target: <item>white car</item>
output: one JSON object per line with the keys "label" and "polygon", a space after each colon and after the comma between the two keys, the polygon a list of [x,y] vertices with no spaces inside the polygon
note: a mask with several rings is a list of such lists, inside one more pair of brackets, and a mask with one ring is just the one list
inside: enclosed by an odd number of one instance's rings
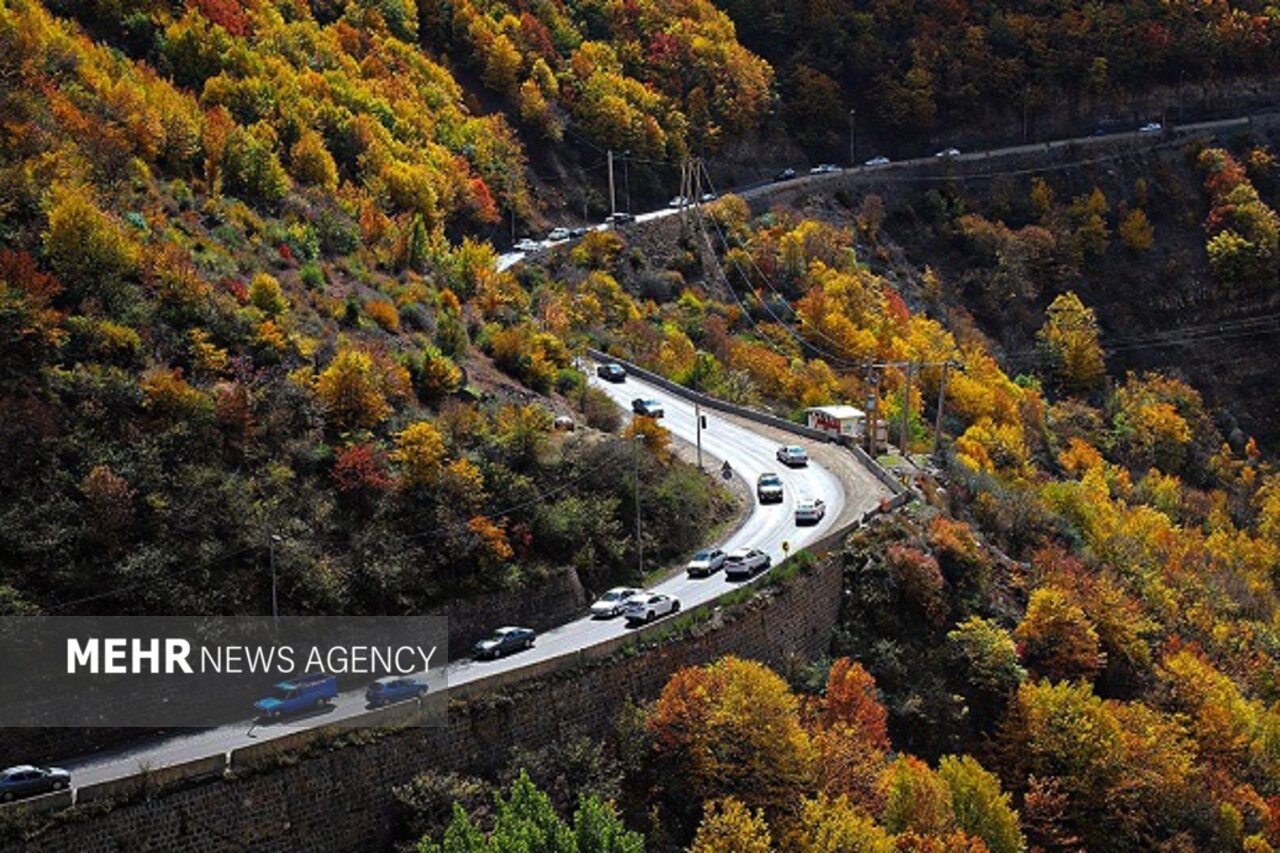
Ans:
{"label": "white car", "polygon": [[833,164],[820,164],[810,169],[809,171],[811,175],[817,175],[835,173],[841,171],[839,167]]}
{"label": "white car", "polygon": [[522,238],[514,244],[514,250],[521,252],[536,252],[541,248],[540,244],[536,241],[530,238]]}
{"label": "white car", "polygon": [[689,205],[690,201],[687,197],[681,196],[676,196],[671,199],[667,205],[671,208],[681,208]]}
{"label": "white car", "polygon": [[776,452],[776,457],[779,462],[790,467],[805,467],[808,463],[808,455],[804,448],[797,446],[783,446]]}
{"label": "white car", "polygon": [[638,589],[627,587],[616,587],[607,591],[590,606],[591,615],[595,618],[612,618],[622,614],[629,599],[642,591]]}
{"label": "white car", "polygon": [[547,236],[548,241],[556,242],[565,240],[570,238],[571,234],[568,228],[562,227],[556,227]]}
{"label": "white car", "polygon": [[727,557],[726,553],[719,548],[700,551],[694,554],[686,567],[688,577],[706,577],[721,569]]}
{"label": "white car", "polygon": [[702,194],[700,198],[701,203],[709,203],[716,200],[719,196],[714,192],[707,192]]}
{"label": "white car", "polygon": [[866,161],[864,165],[870,167],[874,167],[887,165],[891,162],[889,158],[884,156],[877,156]]}
{"label": "white car", "polygon": [[934,156],[938,158],[951,158],[960,156],[961,153],[959,149],[952,147],[938,151]]}
{"label": "white car", "polygon": [[739,579],[748,579],[758,572],[771,567],[771,558],[759,549],[741,548],[730,553],[724,564],[725,577],[730,580]]}
{"label": "white car", "polygon": [[1138,131],[1140,133],[1157,133],[1163,131],[1162,124],[1157,122],[1151,122],[1140,127]]}
{"label": "white car", "polygon": [[797,525],[806,524],[818,524],[825,515],[825,504],[821,499],[813,498],[803,498],[796,502],[795,519]]}
{"label": "white car", "polygon": [[657,618],[678,612],[680,608],[680,602],[674,597],[663,593],[640,592],[627,600],[624,612],[626,620],[629,624],[637,624],[650,622]]}

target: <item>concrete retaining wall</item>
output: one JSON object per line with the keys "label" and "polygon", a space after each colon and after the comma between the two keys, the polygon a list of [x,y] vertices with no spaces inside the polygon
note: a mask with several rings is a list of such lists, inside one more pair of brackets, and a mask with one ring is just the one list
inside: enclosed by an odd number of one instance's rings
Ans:
{"label": "concrete retaining wall", "polygon": [[[339,851],[384,848],[391,839],[394,802],[391,789],[427,769],[488,772],[504,765],[513,745],[542,746],[580,732],[600,736],[609,732],[625,702],[654,699],[676,668],[703,664],[728,654],[760,660],[784,671],[826,653],[838,613],[843,574],[838,560],[826,560],[792,578],[780,588],[712,619],[691,635],[663,640],[635,654],[599,659],[595,649],[566,669],[480,693],[465,692],[471,699],[453,704],[448,727],[398,729],[364,744],[339,748],[299,738],[299,752],[285,761],[256,746],[234,751],[230,763],[243,770],[223,778],[190,783],[170,791],[132,787],[134,800],[118,803],[104,813],[68,812],[26,843],[9,844],[4,850],[148,851],[189,850]],[[660,631],[662,621],[645,630]],[[841,537],[827,536],[823,546]]]}

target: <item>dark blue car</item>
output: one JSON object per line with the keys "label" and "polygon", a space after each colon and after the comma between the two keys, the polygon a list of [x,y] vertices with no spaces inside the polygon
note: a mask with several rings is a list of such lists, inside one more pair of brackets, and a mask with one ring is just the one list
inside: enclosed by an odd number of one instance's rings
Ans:
{"label": "dark blue car", "polygon": [[389,676],[377,680],[368,687],[365,694],[367,703],[371,706],[377,707],[423,696],[428,692],[428,686],[425,680],[413,677]]}
{"label": "dark blue car", "polygon": [[8,768],[0,772],[0,801],[6,802],[65,789],[70,786],[71,777],[68,771],[58,768],[44,768],[27,765],[22,765]]}
{"label": "dark blue car", "polygon": [[274,684],[272,695],[255,702],[255,708],[264,717],[274,719],[299,713],[305,710],[321,708],[333,701],[338,695],[336,676],[323,674],[312,674]]}

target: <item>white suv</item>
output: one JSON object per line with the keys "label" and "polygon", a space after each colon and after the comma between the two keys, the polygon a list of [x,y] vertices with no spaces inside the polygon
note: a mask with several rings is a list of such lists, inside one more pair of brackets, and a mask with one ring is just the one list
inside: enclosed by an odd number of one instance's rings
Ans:
{"label": "white suv", "polygon": [[680,608],[679,600],[672,596],[660,593],[641,592],[628,599],[624,611],[626,621],[630,624],[647,623],[657,618],[678,612]]}

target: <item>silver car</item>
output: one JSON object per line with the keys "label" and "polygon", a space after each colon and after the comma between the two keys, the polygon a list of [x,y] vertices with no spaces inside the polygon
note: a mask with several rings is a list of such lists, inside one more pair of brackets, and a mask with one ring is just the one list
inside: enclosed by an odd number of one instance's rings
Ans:
{"label": "silver car", "polygon": [[590,611],[593,618],[613,618],[623,613],[627,602],[631,597],[641,592],[639,589],[627,587],[615,587],[605,593],[591,605]]}
{"label": "silver car", "polygon": [[778,449],[776,457],[779,462],[790,467],[805,467],[809,462],[807,453],[803,447],[793,445],[791,446],[784,446]]}
{"label": "silver car", "polygon": [[696,552],[686,566],[688,577],[705,577],[709,576],[722,568],[727,556],[723,550],[717,548]]}

